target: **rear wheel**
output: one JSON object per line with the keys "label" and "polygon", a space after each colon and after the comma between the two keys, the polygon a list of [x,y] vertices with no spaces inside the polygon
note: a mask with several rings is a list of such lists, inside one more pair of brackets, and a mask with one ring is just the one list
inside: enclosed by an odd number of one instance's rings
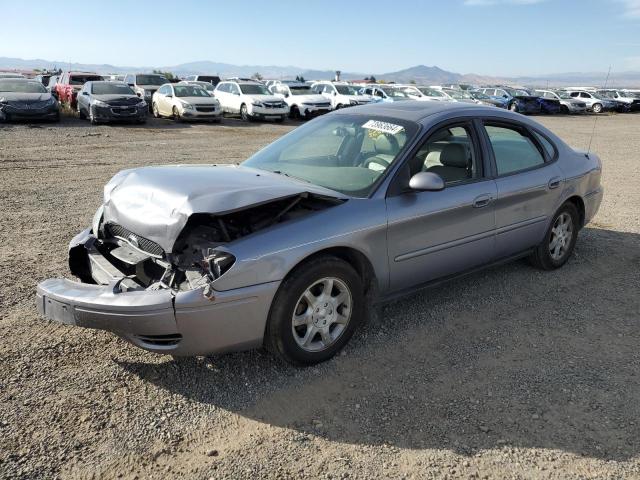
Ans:
{"label": "rear wheel", "polygon": [[603,109],[603,108],[602,104],[598,103],[597,103],[593,105],[592,109],[594,113],[601,113]]}
{"label": "rear wheel", "polygon": [[564,265],[573,252],[577,238],[579,226],[579,216],[576,207],[572,203],[568,202],[561,206],[554,216],[550,226],[543,240],[530,257],[530,259],[534,266],[546,270],[550,270],[558,268]]}
{"label": "rear wheel", "polygon": [[323,256],[300,266],[284,280],[275,297],[270,311],[265,339],[265,343],[268,349],[287,362],[300,365],[311,365],[327,360],[335,355],[348,341],[364,316],[364,298],[362,281],[354,269],[347,263],[333,256]]}

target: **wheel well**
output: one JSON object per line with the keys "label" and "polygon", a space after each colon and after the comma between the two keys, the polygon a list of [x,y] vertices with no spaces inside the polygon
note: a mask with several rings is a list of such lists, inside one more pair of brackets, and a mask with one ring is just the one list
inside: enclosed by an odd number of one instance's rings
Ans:
{"label": "wheel well", "polygon": [[579,223],[581,229],[584,226],[585,218],[585,207],[583,199],[579,196],[575,195],[567,199],[567,202],[573,203],[578,211],[579,217]]}
{"label": "wheel well", "polygon": [[346,247],[332,247],[316,252],[300,261],[292,271],[310,260],[327,255],[337,257],[351,265],[356,271],[362,280],[365,291],[365,295],[370,294],[375,294],[378,287],[376,275],[372,265],[368,258],[362,253],[354,248]]}

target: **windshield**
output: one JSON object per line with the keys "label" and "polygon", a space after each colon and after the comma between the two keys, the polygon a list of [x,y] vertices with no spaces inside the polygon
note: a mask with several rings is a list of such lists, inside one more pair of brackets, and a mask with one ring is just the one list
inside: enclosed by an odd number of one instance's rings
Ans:
{"label": "windshield", "polygon": [[467,93],[461,91],[453,90],[447,90],[447,92],[452,98],[457,99],[472,99],[473,97]]}
{"label": "windshield", "polygon": [[398,157],[404,146],[411,140],[418,130],[416,123],[394,119],[361,115],[345,115],[322,117],[297,128],[257,153],[241,165],[273,172],[292,177],[348,195],[363,198],[368,196],[374,189],[378,181]]}
{"label": "windshield", "polygon": [[293,86],[289,87],[290,90],[292,95],[308,95],[313,93],[310,86],[296,86],[294,87]]}
{"label": "windshield", "polygon": [[612,91],[600,91],[596,93],[602,98],[605,97],[603,98],[615,99],[616,97],[616,93]]}
{"label": "windshield", "polygon": [[243,94],[256,95],[271,95],[268,89],[264,85],[258,84],[240,84],[240,89]]}
{"label": "windshield", "polygon": [[161,75],[136,75],[136,85],[147,85],[160,86],[168,82],[167,78]]}
{"label": "windshield", "polygon": [[117,95],[135,95],[134,91],[127,85],[123,84],[108,82],[99,82],[92,84],[92,93],[98,95],[108,95],[112,94]]}
{"label": "windshield", "polygon": [[85,85],[83,84],[89,81],[100,81],[104,80],[101,76],[93,75],[72,75],[69,79],[69,84],[72,85]]}
{"label": "windshield", "polygon": [[445,97],[445,95],[441,92],[435,89],[433,89],[425,87],[419,87],[419,89],[423,94],[427,96],[438,97]]}
{"label": "windshield", "polygon": [[510,95],[514,97],[517,96],[530,96],[530,95],[526,90],[518,89],[505,88],[502,90],[504,90]]}
{"label": "windshield", "polygon": [[47,93],[47,91],[41,83],[36,81],[12,80],[4,80],[0,79],[0,92],[7,92],[30,93]]}
{"label": "windshield", "polygon": [[487,95],[481,92],[474,92],[476,91],[472,92],[469,95],[476,99],[481,100],[486,100],[491,98]]}
{"label": "windshield", "polygon": [[382,88],[382,89],[389,97],[400,98],[408,98],[408,96],[405,92],[395,88]]}
{"label": "windshield", "polygon": [[359,90],[361,87],[352,86],[350,85],[334,85],[339,94],[346,95],[358,95]]}
{"label": "windshield", "polygon": [[174,85],[174,91],[176,97],[210,97],[206,90],[198,86],[188,85]]}
{"label": "windshield", "polygon": [[210,83],[214,85],[215,86],[218,82],[219,84],[220,78],[217,76],[213,76],[199,75],[198,77],[198,81],[200,81]]}
{"label": "windshield", "polygon": [[556,95],[561,99],[572,99],[575,97],[573,97],[566,92],[555,92]]}

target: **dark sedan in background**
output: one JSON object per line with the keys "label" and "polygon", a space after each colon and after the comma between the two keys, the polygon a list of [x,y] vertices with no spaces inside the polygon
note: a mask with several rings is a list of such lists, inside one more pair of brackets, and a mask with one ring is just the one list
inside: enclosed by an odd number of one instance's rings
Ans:
{"label": "dark sedan in background", "polygon": [[57,100],[45,88],[42,83],[37,81],[19,78],[12,78],[10,79],[0,79],[0,120],[8,121],[21,119],[32,120],[46,120],[59,121],[60,117],[59,106]]}
{"label": "dark sedan in background", "polygon": [[483,87],[477,90],[489,96],[503,98],[507,103],[507,108],[512,111],[527,114],[535,113],[533,114],[541,113],[542,109],[537,96],[531,94],[523,89],[518,89],[507,87]]}
{"label": "dark sedan in background", "polygon": [[146,122],[148,106],[145,100],[139,97],[130,86],[123,82],[91,81],[84,84],[77,98],[77,108],[80,119],[88,118],[92,123],[122,121],[142,123]]}

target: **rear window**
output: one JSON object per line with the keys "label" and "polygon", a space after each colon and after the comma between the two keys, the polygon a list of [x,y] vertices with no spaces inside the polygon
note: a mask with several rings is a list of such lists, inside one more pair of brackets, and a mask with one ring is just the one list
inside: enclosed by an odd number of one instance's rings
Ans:
{"label": "rear window", "polygon": [[530,137],[521,128],[508,126],[490,125],[485,125],[486,131],[489,137],[494,154],[497,171],[498,175],[503,175],[530,169],[544,164],[545,160],[541,152]]}
{"label": "rear window", "polygon": [[69,84],[72,85],[85,85],[83,84],[89,81],[101,81],[104,79],[100,76],[94,75],[72,75],[69,80]]}

